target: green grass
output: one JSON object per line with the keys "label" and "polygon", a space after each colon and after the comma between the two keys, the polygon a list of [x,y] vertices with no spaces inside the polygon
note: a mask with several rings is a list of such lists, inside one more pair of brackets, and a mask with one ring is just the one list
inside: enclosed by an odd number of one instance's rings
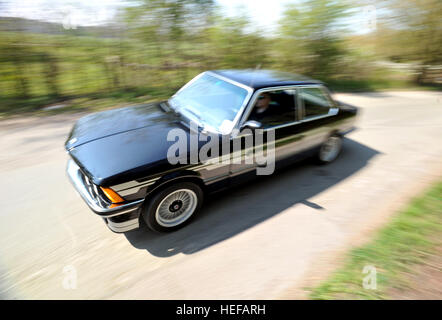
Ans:
{"label": "green grass", "polygon": [[[439,182],[421,196],[413,200],[411,204],[404,210],[399,212],[388,225],[381,230],[369,244],[353,250],[348,254],[344,266],[336,272],[329,279],[310,291],[310,299],[388,299],[388,291],[393,288],[407,288],[407,281],[404,275],[418,265],[426,260],[440,243],[442,236],[442,182]],[[377,273],[377,290],[364,289],[362,285],[363,278],[368,275],[361,273],[365,265],[372,265],[376,267]]]}
{"label": "green grass", "polygon": [[[128,88],[124,89],[118,89],[110,91],[105,91],[87,94],[61,96],[55,97],[42,95],[25,98],[5,97],[0,97],[0,119],[16,115],[47,115],[64,112],[92,112],[130,105],[161,100],[170,97],[176,88],[169,89],[167,88]],[[56,105],[59,104],[67,105],[64,108],[46,111],[42,108],[49,106]]]}

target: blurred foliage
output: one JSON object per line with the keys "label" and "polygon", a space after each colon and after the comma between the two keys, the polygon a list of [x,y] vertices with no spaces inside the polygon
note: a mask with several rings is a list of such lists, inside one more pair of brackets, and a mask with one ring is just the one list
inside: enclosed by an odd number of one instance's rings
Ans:
{"label": "blurred foliage", "polygon": [[[47,34],[29,32],[30,22],[18,19],[12,22],[0,19],[0,57],[0,113],[5,114],[38,109],[49,104],[84,99],[98,100],[108,96],[108,104],[121,103],[125,98],[134,101],[147,100],[166,97],[198,73],[205,70],[225,68],[268,68],[300,73],[323,80],[338,90],[372,90],[413,85],[412,81],[425,83],[442,77],[438,71],[429,77],[429,65],[442,64],[442,2],[438,0],[390,0],[375,2],[378,14],[376,31],[357,35],[345,29],[345,19],[363,6],[351,0],[342,1],[322,0],[301,1],[286,7],[275,31],[271,33],[256,28],[245,10],[239,11],[236,16],[223,16],[220,9],[213,0],[142,0],[132,2],[120,12],[109,28],[100,27],[100,32],[87,34],[89,29],[64,30],[61,25],[51,25]],[[26,24],[26,31],[20,31],[20,24]],[[399,69],[398,62],[407,64]]]}
{"label": "blurred foliage", "polygon": [[382,17],[384,27],[378,30],[376,36],[380,38],[383,44],[389,44],[381,47],[382,53],[392,58],[404,61],[411,60],[419,61],[425,64],[438,64],[442,63],[442,1],[438,0],[389,0],[379,2],[380,8],[387,8],[389,13]]}
{"label": "blurred foliage", "polygon": [[336,72],[336,63],[345,53],[345,49],[339,36],[340,27],[339,23],[348,13],[348,8],[343,1],[335,1],[314,0],[298,5],[288,5],[280,22],[280,32],[279,51],[283,65],[295,67],[297,69],[301,69],[303,73],[318,77],[325,77]]}

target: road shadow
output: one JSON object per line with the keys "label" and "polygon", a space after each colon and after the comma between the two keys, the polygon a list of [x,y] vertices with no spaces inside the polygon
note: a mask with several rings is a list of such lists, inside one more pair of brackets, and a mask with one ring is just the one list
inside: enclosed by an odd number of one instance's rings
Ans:
{"label": "road shadow", "polygon": [[191,254],[227,239],[272,217],[297,203],[301,203],[317,210],[319,214],[324,214],[326,208],[310,201],[308,199],[349,177],[365,166],[374,157],[380,153],[375,150],[350,139],[344,139],[343,149],[338,159],[334,162],[325,166],[314,165],[311,160],[307,160],[276,172],[272,175],[258,177],[250,182],[237,186],[208,197],[199,215],[189,225],[173,233],[161,234],[150,231],[144,224],[138,229],[124,234],[135,248],[147,250],[151,254],[160,257],[168,257],[180,253]]}

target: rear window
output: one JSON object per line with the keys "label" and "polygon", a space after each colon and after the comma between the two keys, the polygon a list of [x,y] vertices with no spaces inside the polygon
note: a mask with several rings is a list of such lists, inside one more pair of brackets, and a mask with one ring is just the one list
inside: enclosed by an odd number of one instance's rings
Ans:
{"label": "rear window", "polygon": [[330,108],[333,106],[331,101],[328,95],[320,88],[302,88],[300,91],[300,98],[302,99],[304,106],[304,118],[309,118],[317,116],[324,115],[328,113]]}

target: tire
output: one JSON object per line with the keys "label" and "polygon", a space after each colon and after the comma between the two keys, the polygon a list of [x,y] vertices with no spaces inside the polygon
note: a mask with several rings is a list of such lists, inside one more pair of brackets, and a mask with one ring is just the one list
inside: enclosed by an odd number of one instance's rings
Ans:
{"label": "tire", "polygon": [[338,156],[342,148],[342,137],[338,135],[335,134],[328,137],[328,138],[321,146],[318,153],[317,157],[320,164],[327,164],[333,162]]}
{"label": "tire", "polygon": [[188,224],[195,216],[199,211],[203,202],[203,191],[197,184],[190,182],[180,182],[182,183],[177,183],[155,193],[146,203],[143,209],[142,216],[147,226],[152,230],[159,232],[169,232],[177,230]]}

